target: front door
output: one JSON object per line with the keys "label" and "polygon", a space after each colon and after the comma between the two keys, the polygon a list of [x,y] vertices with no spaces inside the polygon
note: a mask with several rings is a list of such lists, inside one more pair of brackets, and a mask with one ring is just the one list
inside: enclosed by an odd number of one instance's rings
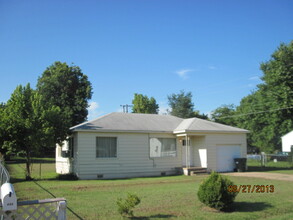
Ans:
{"label": "front door", "polygon": [[193,153],[192,149],[194,149],[190,146],[184,146],[183,144],[182,149],[182,166],[185,167],[189,166],[193,166]]}
{"label": "front door", "polygon": [[199,149],[199,155],[200,159],[201,167],[206,168],[207,168],[207,149]]}

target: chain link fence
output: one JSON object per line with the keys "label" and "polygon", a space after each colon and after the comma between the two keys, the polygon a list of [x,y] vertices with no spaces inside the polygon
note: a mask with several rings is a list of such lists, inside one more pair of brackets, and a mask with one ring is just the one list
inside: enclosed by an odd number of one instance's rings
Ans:
{"label": "chain link fence", "polygon": [[[36,180],[42,180],[55,179],[59,176],[56,174],[55,161],[55,157],[45,158],[36,157],[32,157],[31,159],[31,163],[30,168],[31,177]],[[18,181],[19,181],[26,178],[26,159],[23,157],[11,156],[10,159],[5,161],[5,163],[9,165],[9,172],[12,173],[16,174],[11,177],[11,182]]]}
{"label": "chain link fence", "polygon": [[[59,198],[40,200],[21,201],[17,201],[17,196],[15,193],[13,185],[10,182],[11,178],[8,171],[4,165],[3,161],[0,161],[0,183],[1,181],[0,190],[1,199],[0,208],[0,219],[13,220],[22,220],[33,219],[37,220],[42,219],[47,220],[51,219],[62,220],[66,220],[66,200],[63,198]],[[13,173],[16,169],[20,169],[24,172],[20,172],[25,174],[25,171],[23,171],[25,168],[23,159],[19,158],[15,158],[15,159],[5,163],[14,163],[13,166],[9,166],[12,170]],[[44,160],[37,159],[33,160],[34,164],[40,164],[39,174],[41,175],[42,168],[41,165],[44,162],[49,163],[49,167],[53,170],[53,166],[50,164],[55,164],[54,161],[50,159],[42,159]]]}
{"label": "chain link fence", "polygon": [[292,164],[293,159],[293,155],[292,153],[286,154],[287,153],[271,154],[267,154],[264,153],[260,154],[248,154],[247,157],[247,166],[251,168],[258,168],[256,167],[263,168],[282,169],[289,169],[293,168],[293,162]]}

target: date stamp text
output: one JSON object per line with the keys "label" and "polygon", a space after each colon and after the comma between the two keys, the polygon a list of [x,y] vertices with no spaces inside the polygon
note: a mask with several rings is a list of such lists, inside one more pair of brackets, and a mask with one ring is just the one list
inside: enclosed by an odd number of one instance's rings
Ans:
{"label": "date stamp text", "polygon": [[227,192],[231,192],[252,193],[274,193],[275,189],[274,185],[229,185],[227,190],[229,191]]}

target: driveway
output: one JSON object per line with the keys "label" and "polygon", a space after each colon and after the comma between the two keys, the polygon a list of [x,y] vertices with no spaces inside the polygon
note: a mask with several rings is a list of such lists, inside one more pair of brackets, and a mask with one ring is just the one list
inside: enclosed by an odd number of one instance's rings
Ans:
{"label": "driveway", "polygon": [[264,172],[236,172],[232,173],[226,173],[223,175],[234,176],[246,177],[261,178],[266,179],[277,180],[292,181],[293,183],[293,175],[287,174],[274,173]]}

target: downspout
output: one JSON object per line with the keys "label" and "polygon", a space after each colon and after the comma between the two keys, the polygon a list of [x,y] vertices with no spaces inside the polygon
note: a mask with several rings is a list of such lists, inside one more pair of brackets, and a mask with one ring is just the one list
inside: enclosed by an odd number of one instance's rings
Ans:
{"label": "downspout", "polygon": [[153,166],[154,167],[156,167],[155,160],[155,158],[152,158],[150,155],[150,134],[148,134],[148,139],[149,153],[149,159],[152,160]]}
{"label": "downspout", "polygon": [[185,141],[186,145],[185,143],[186,147],[185,145],[186,151],[186,167],[188,167],[188,138],[186,134],[185,139]]}
{"label": "downspout", "polygon": [[190,153],[189,162],[189,167],[191,167],[191,158],[192,154],[191,151],[192,153],[191,149],[192,145],[191,141],[192,141],[190,137],[189,138],[189,155]]}

